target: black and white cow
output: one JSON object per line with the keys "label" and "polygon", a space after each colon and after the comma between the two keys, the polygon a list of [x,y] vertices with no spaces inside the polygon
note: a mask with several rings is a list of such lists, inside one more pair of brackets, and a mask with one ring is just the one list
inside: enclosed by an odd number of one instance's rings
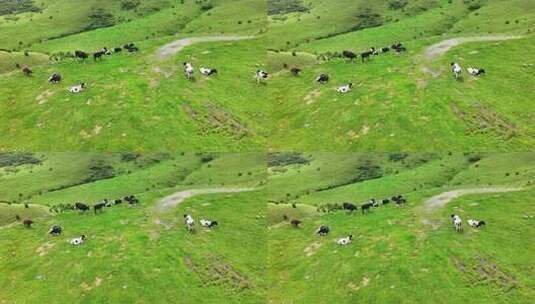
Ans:
{"label": "black and white cow", "polygon": [[337,92],[343,94],[348,93],[351,89],[353,86],[353,84],[352,83],[348,83],[348,84],[340,86],[337,88]]}
{"label": "black and white cow", "polygon": [[351,235],[346,236],[348,237],[341,238],[336,241],[336,242],[338,245],[342,245],[344,246],[350,244],[352,242],[353,236]]}
{"label": "black and white cow", "polygon": [[468,219],[470,220],[467,220],[468,225],[474,228],[480,228],[485,225],[486,225],[485,221],[483,221],[472,219]]}
{"label": "black and white cow", "polygon": [[61,74],[57,73],[54,73],[49,77],[48,82],[51,83],[55,84],[60,82],[62,78]]}
{"label": "black and white cow", "polygon": [[362,204],[361,207],[362,214],[369,212],[369,210],[372,206],[373,208],[373,203],[371,202],[367,202],[369,203]]}
{"label": "black and white cow", "polygon": [[462,69],[460,65],[458,63],[452,62],[451,64],[451,68],[452,72],[454,75],[455,79],[460,79],[460,78],[462,75]]}
{"label": "black and white cow", "polygon": [[219,74],[218,73],[217,69],[201,67],[200,66],[199,70],[202,75],[207,76],[213,76],[217,74]]}
{"label": "black and white cow", "polygon": [[185,224],[188,231],[192,232],[194,229],[194,220],[192,216],[188,214],[184,214],[184,224]]}
{"label": "black and white cow", "polygon": [[323,225],[321,226],[317,229],[316,234],[323,235],[327,235],[329,233],[330,229],[328,226]]}
{"label": "black and white cow", "polygon": [[365,59],[369,59],[372,55],[378,55],[378,53],[375,48],[376,47],[372,47],[370,50],[363,52],[359,55],[361,56],[361,60],[364,64]]}
{"label": "black and white cow", "polygon": [[78,85],[72,86],[68,89],[70,93],[79,93],[83,91],[84,91],[86,84],[82,82]]}
{"label": "black and white cow", "polygon": [[98,203],[93,206],[94,212],[96,214],[97,214],[97,210],[98,211],[102,212],[104,207],[106,207],[107,203],[107,199],[106,199],[103,201]]}
{"label": "black and white cow", "polygon": [[479,68],[468,67],[467,70],[468,73],[473,76],[480,76],[486,73],[485,69]]}
{"label": "black and white cow", "polygon": [[201,226],[208,228],[210,228],[210,229],[215,227],[218,226],[218,222],[217,221],[213,221],[204,219],[202,219],[198,222],[200,222]]}
{"label": "black and white cow", "polygon": [[188,80],[192,80],[194,77],[194,68],[192,64],[188,62],[184,62],[183,64],[183,68],[184,74]]}
{"label": "black and white cow", "polygon": [[329,80],[329,76],[326,74],[321,74],[316,78],[316,82],[320,84],[324,84],[328,82]]}
{"label": "black and white cow", "polygon": [[86,239],[86,236],[84,235],[79,236],[81,237],[71,239],[70,242],[71,245],[80,245],[84,243]]}
{"label": "black and white cow", "polygon": [[459,215],[453,214],[451,215],[452,223],[456,231],[458,232],[462,230],[462,221]]}
{"label": "black and white cow", "polygon": [[262,70],[257,70],[255,76],[256,81],[257,79],[257,83],[259,83],[268,79],[269,78],[269,74],[266,71]]}

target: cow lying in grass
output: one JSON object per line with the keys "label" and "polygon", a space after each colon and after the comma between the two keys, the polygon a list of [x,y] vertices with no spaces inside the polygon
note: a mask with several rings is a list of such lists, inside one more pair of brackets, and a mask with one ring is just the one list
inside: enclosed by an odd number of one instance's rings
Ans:
{"label": "cow lying in grass", "polygon": [[68,89],[70,93],[79,93],[83,91],[84,91],[86,84],[82,82],[78,85],[72,86]]}
{"label": "cow lying in grass", "polygon": [[344,94],[350,91],[353,85],[352,83],[348,83],[348,84],[340,86],[337,88],[337,92],[340,93]]}
{"label": "cow lying in grass", "polygon": [[207,76],[213,76],[217,74],[218,73],[217,69],[208,68],[202,67],[200,67],[199,70],[202,75]]}
{"label": "cow lying in grass", "polygon": [[316,232],[316,234],[323,235],[321,236],[326,235],[329,233],[330,229],[328,226],[323,225],[321,226],[320,226]]}
{"label": "cow lying in grass", "polygon": [[462,221],[459,215],[453,214],[451,215],[452,223],[456,231],[458,232],[462,230]]}
{"label": "cow lying in grass", "polygon": [[55,84],[60,82],[62,77],[59,73],[55,73],[53,74],[49,77],[48,82],[51,83]]}
{"label": "cow lying in grass", "polygon": [[348,236],[343,238],[338,239],[336,242],[338,245],[347,245],[351,243],[352,241],[353,236],[351,235]]}
{"label": "cow lying in grass", "polygon": [[469,219],[467,222],[469,226],[470,226],[474,228],[480,228],[485,225],[486,225],[485,221],[481,221],[473,219]]}
{"label": "cow lying in grass", "polygon": [[61,234],[62,232],[62,227],[58,225],[54,225],[49,231],[49,235],[50,234],[54,236],[57,236]]}
{"label": "cow lying in grass", "polygon": [[321,74],[316,78],[316,82],[320,84],[324,84],[328,82],[329,78],[330,77],[326,74]]}
{"label": "cow lying in grass", "polygon": [[80,245],[84,243],[86,239],[86,236],[84,235],[79,236],[81,237],[71,239],[70,242],[71,245]]}
{"label": "cow lying in grass", "polygon": [[473,76],[480,76],[486,73],[484,69],[468,67],[467,70],[468,73]]}
{"label": "cow lying in grass", "polygon": [[214,228],[219,225],[217,221],[213,221],[204,219],[202,219],[198,222],[200,222],[201,226],[208,228]]}

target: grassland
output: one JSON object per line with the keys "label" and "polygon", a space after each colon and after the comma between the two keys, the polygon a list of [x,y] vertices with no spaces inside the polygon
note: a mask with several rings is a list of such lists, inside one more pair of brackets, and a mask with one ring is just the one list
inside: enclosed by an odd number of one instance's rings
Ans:
{"label": "grassland", "polygon": [[[42,163],[2,167],[1,172],[1,207],[0,249],[1,253],[0,302],[16,303],[61,302],[82,303],[87,302],[138,303],[142,302],[177,303],[215,303],[224,300],[230,303],[263,303],[266,294],[265,269],[265,209],[264,196],[258,191],[230,194],[211,194],[190,198],[174,208],[156,211],[153,207],[162,197],[183,189],[199,189],[215,187],[257,187],[265,180],[264,156],[260,154],[155,154],[145,155],[123,154],[52,153],[35,155]],[[58,214],[48,212],[48,206],[79,201],[91,204],[105,198],[115,198],[133,194],[140,199],[140,204],[135,206],[124,204],[111,207],[98,215],[67,211]],[[217,229],[207,230],[197,227],[196,233],[191,234],[182,226],[182,213],[191,213],[197,220],[202,217],[216,220],[221,224]],[[112,167],[113,175],[95,180],[92,170],[97,162]],[[81,247],[72,247],[67,240],[82,233],[87,235],[88,241]],[[46,232],[54,224],[62,225],[64,232],[60,237],[50,237]],[[23,218],[31,217],[35,223],[30,230],[14,219],[16,214]],[[26,191],[20,200],[9,193]]]}
{"label": "grassland", "polygon": [[[268,55],[269,66],[277,72],[270,83],[269,98],[273,108],[270,118],[273,123],[270,134],[269,146],[275,150],[382,151],[432,151],[453,149],[460,150],[518,151],[534,145],[529,100],[534,98],[532,90],[525,90],[533,78],[532,63],[535,8],[531,1],[481,1],[480,9],[473,9],[471,5],[461,1],[438,1],[422,10],[407,7],[396,13],[384,7],[384,3],[377,1],[374,10],[386,20],[382,25],[354,31],[343,30],[350,22],[341,17],[335,22],[328,22],[322,17],[307,24],[314,14],[292,13],[285,21],[273,20],[268,27],[274,34],[267,39],[273,50]],[[391,52],[377,56],[365,64],[351,64],[341,59],[314,62],[312,56],[346,50],[358,52],[373,46],[388,46],[397,41],[403,42],[409,52],[397,56]],[[511,41],[468,43],[454,48],[431,62],[422,59],[426,49],[436,42],[452,37],[514,35],[525,38]],[[486,76],[476,79],[466,74],[461,82],[454,81],[449,72],[449,64],[453,61],[459,62],[463,67],[476,66],[492,70]],[[304,35],[281,49],[283,36],[277,32],[285,23],[290,31],[298,31]],[[335,92],[336,86],[353,82],[355,86],[352,92],[342,95]],[[315,84],[314,80],[322,72],[332,76],[329,84],[322,86]],[[324,12],[341,11],[350,14],[352,5],[340,2],[338,11],[334,6]],[[303,71],[299,77],[292,76],[284,67],[301,67]],[[314,36],[322,30],[329,31],[329,37],[325,38]],[[516,7],[498,18],[505,5]],[[320,10],[322,5],[311,2],[314,10]],[[403,16],[388,18],[394,13]],[[311,31],[312,25],[319,31]],[[353,1],[359,11],[358,3]]]}
{"label": "grassland", "polygon": [[[272,202],[268,208],[268,261],[269,301],[276,303],[312,302],[317,303],[416,303],[461,303],[477,298],[486,303],[528,303],[534,296],[532,286],[534,278],[530,255],[534,248],[527,240],[533,237],[533,207],[531,203],[535,170],[532,153],[468,155],[409,155],[404,159],[399,156],[358,154],[314,153],[306,156],[310,164],[292,165],[272,169],[267,182],[268,196]],[[406,206],[387,205],[374,209],[367,215],[342,211],[323,213],[313,209],[329,203],[353,202],[359,204],[370,199],[388,197],[401,193],[409,200]],[[524,190],[509,193],[475,194],[454,199],[443,208],[429,212],[423,207],[427,199],[436,194],[455,189],[494,187],[518,187]],[[489,225],[479,231],[466,226],[463,233],[456,233],[448,222],[451,213],[460,214],[463,219],[474,218],[484,219]],[[345,170],[349,166],[358,167],[371,162],[380,168],[382,175],[363,180],[356,170]],[[348,247],[339,247],[333,240],[351,233],[357,239]],[[321,225],[327,225],[332,229],[327,237],[319,237],[313,233]],[[316,168],[327,168],[340,174],[317,175]],[[300,219],[303,223],[300,228],[292,228],[288,221],[292,219]],[[293,194],[281,199],[280,194],[286,192]]]}

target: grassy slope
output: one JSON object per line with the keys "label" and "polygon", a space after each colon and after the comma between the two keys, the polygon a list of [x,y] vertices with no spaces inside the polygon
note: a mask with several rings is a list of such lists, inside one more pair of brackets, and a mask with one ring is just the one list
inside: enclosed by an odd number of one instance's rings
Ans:
{"label": "grassy slope", "polygon": [[25,56],[24,53],[13,52],[9,53],[9,52],[0,51],[0,77],[2,77],[1,73],[2,74],[12,71],[17,68],[16,67],[17,62],[20,66],[26,65],[31,66],[35,66],[44,64],[48,63],[48,56],[37,53],[29,53],[29,56]]}
{"label": "grassy slope", "polygon": [[[177,208],[162,213],[153,211],[152,205],[162,197],[178,190],[213,186],[221,187],[217,180],[220,175],[228,185],[249,186],[257,184],[264,179],[262,165],[256,161],[263,158],[255,154],[241,155],[241,166],[236,166],[236,155],[219,154],[212,161],[200,166],[200,155],[187,154],[173,156],[140,168],[136,165],[129,167],[111,156],[101,156],[117,167],[129,168],[132,172],[109,179],[47,193],[33,197],[34,203],[43,204],[84,199],[91,202],[107,197],[116,197],[132,193],[140,199],[141,204],[134,207],[124,204],[109,208],[98,216],[68,212],[42,219],[34,218],[37,222],[32,229],[26,229],[20,224],[0,230],[1,266],[4,275],[0,277],[0,301],[9,299],[24,302],[46,301],[79,303],[89,301],[133,302],[138,301],[149,302],[176,303],[177,299],[185,299],[189,302],[217,302],[223,299],[230,303],[262,303],[265,296],[264,263],[258,263],[265,258],[265,250],[258,250],[265,246],[265,203],[261,191],[241,194],[207,195],[186,200]],[[220,227],[209,232],[199,228],[195,234],[189,234],[182,226],[182,215],[186,212],[193,214],[196,219],[203,217],[219,220]],[[55,159],[64,159],[63,166],[52,171],[61,178],[69,167],[80,168],[69,159],[74,154],[47,155],[45,167]],[[73,248],[67,243],[68,239],[82,233],[88,235],[88,241],[84,246]],[[45,234],[52,224],[61,224],[65,230],[62,236],[53,238]],[[27,180],[29,169],[22,166],[16,174],[19,181]],[[2,205],[2,210],[9,208],[11,213],[22,205]],[[54,173],[34,180],[33,183],[51,179]],[[31,204],[28,211],[38,212],[39,206]],[[75,172],[70,172],[74,183],[79,179]],[[239,175],[240,172],[255,172],[250,175]],[[133,163],[146,163],[147,159],[141,159]],[[33,293],[26,293],[30,287]]]}
{"label": "grassy slope", "polygon": [[[533,153],[512,155],[496,154],[485,155],[481,161],[469,165],[463,155],[444,156],[411,170],[377,179],[302,196],[296,200],[308,204],[349,201],[361,202],[370,197],[383,197],[401,192],[408,197],[409,203],[404,209],[389,205],[375,209],[367,216],[338,212],[321,215],[299,205],[297,211],[291,208],[281,212],[282,205],[268,209],[270,219],[278,221],[282,212],[304,221],[302,229],[295,229],[287,225],[277,225],[268,230],[270,299],[275,302],[307,301],[349,303],[358,302],[410,303],[415,302],[462,303],[474,297],[489,303],[524,303],[534,296],[530,287],[533,283],[533,274],[530,268],[529,251],[534,248],[517,236],[520,232],[528,238],[534,234],[532,219],[525,219],[523,215],[532,215],[535,211],[529,201],[534,189],[514,193],[465,196],[451,202],[444,208],[431,215],[422,214],[419,208],[425,198],[452,188],[492,185],[526,185],[534,182]],[[464,234],[454,234],[447,219],[452,212],[459,213],[465,220],[471,217],[485,219],[489,225],[479,232],[465,227]],[[334,239],[350,233],[356,236],[355,243],[347,247],[336,247]],[[320,238],[312,233],[321,224],[330,226],[332,230],[329,236]],[[439,224],[437,230],[422,224],[420,220],[429,216]],[[340,155],[340,161],[347,158]],[[511,174],[518,171],[519,175]]]}
{"label": "grassy slope", "polygon": [[[447,149],[514,150],[533,145],[533,131],[527,101],[533,99],[532,91],[524,90],[532,74],[531,68],[523,65],[533,52],[532,35],[522,40],[497,43],[474,43],[461,46],[450,51],[433,65],[433,69],[442,72],[437,80],[421,71],[422,65],[419,56],[428,45],[439,40],[436,34],[445,33],[444,37],[461,35],[455,25],[495,13],[502,4],[492,1],[479,12],[469,13],[464,4],[455,1],[411,18],[402,19],[398,22],[375,28],[345,34],[300,45],[296,49],[311,52],[340,51],[346,49],[359,51],[371,45],[384,46],[401,39],[407,46],[410,52],[402,56],[387,54],[375,58],[365,65],[352,65],[339,60],[313,65],[306,61],[279,59],[307,66],[301,77],[293,77],[288,73],[279,73],[270,84],[270,97],[275,109],[270,116],[274,121],[269,145],[274,149],[317,149],[317,142],[328,142],[332,145],[322,146],[323,150],[409,151]],[[477,30],[481,33],[525,33],[532,25],[533,10],[514,10],[508,19],[519,18],[519,23],[483,26]],[[465,81],[459,84],[454,82],[447,71],[449,62],[459,60],[463,66],[481,66],[493,69],[485,78],[475,80],[465,75]],[[335,86],[352,81],[357,86],[350,94],[340,95],[334,91]],[[316,86],[312,80],[320,73],[331,74],[331,83],[325,86]],[[452,101],[467,115],[463,118],[452,110]],[[474,35],[475,28],[467,23],[466,34]],[[277,68],[277,59],[270,56],[270,66]],[[502,75],[511,75],[510,81],[503,81]],[[528,9],[530,4],[524,1],[518,3]],[[496,86],[501,87],[497,95]]]}

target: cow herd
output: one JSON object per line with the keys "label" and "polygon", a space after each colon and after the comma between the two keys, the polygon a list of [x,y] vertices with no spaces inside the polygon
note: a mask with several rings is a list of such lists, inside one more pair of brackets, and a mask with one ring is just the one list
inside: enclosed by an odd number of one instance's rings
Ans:
{"label": "cow herd", "polygon": [[[456,214],[452,214],[451,216],[451,220],[455,231],[460,232],[463,230],[462,223],[460,216]],[[474,228],[480,228],[486,225],[485,221],[482,220],[470,219],[468,220],[467,221],[468,225]]]}
{"label": "cow herd", "polygon": [[[462,68],[459,63],[453,62],[451,64],[451,70],[456,80],[460,80],[462,76]],[[485,69],[481,68],[467,67],[467,72],[472,76],[477,77],[487,73],[486,72]]]}

